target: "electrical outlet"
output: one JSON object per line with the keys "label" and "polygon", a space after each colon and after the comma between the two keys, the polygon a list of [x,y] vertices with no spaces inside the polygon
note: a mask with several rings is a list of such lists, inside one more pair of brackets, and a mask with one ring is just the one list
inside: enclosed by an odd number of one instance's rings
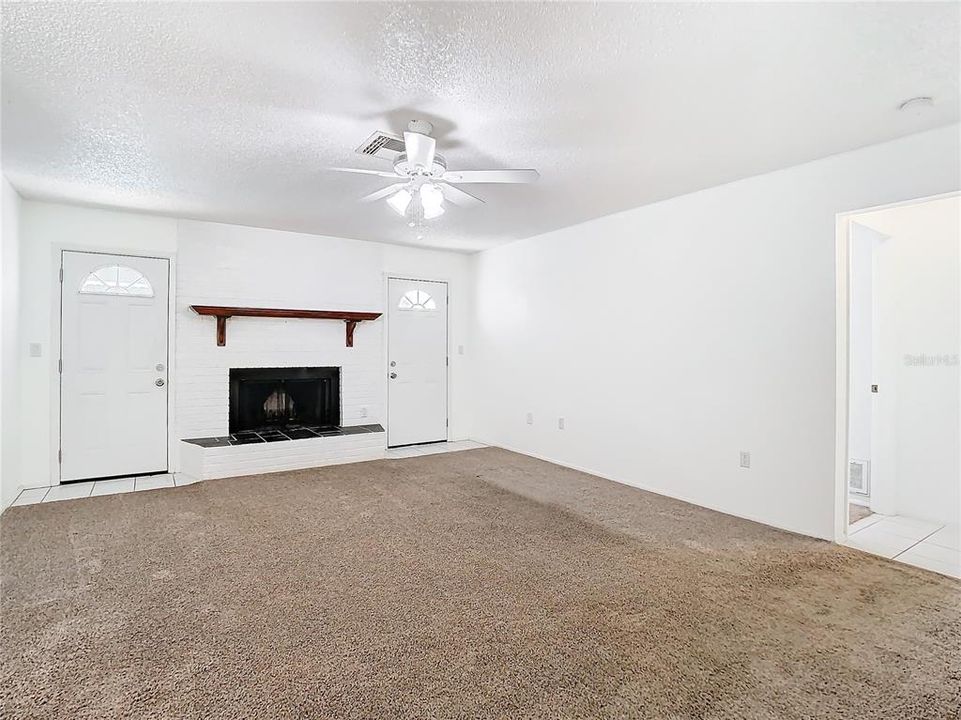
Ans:
{"label": "electrical outlet", "polygon": [[533,414],[529,412],[529,413],[526,414],[526,423],[529,425],[533,425]]}
{"label": "electrical outlet", "polygon": [[747,451],[740,451],[740,467],[748,469],[751,467],[751,453]]}
{"label": "electrical outlet", "polygon": [[368,415],[368,411],[367,407],[361,407],[360,410],[360,417],[365,419]]}
{"label": "electrical outlet", "polygon": [[561,418],[558,418],[558,429],[560,430],[564,430],[565,428],[565,420],[563,417],[559,417]]}
{"label": "electrical outlet", "polygon": [[29,357],[42,357],[42,345],[39,343],[29,343]]}
{"label": "electrical outlet", "polygon": [[464,355],[464,346],[462,345],[458,345],[458,355]]}

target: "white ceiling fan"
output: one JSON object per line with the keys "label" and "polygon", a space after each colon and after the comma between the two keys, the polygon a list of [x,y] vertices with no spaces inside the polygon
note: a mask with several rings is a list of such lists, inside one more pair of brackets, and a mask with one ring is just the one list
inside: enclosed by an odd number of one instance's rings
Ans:
{"label": "white ceiling fan", "polygon": [[364,196],[360,201],[369,202],[385,199],[392,209],[408,219],[408,224],[412,227],[444,214],[444,201],[463,207],[472,207],[485,202],[456,185],[475,183],[533,183],[539,178],[539,173],[532,169],[488,170],[474,170],[456,171],[448,170],[445,159],[436,150],[436,140],[429,135],[433,129],[432,123],[421,120],[411,120],[402,138],[385,132],[376,132],[357,149],[357,153],[386,159],[392,162],[394,171],[384,171],[336,167],[331,170],[370,175],[398,180],[393,184]]}

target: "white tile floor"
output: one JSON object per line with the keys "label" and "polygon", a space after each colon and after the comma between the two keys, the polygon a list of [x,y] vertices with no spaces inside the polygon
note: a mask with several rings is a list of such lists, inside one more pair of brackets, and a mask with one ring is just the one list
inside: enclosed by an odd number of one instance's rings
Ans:
{"label": "white tile floor", "polygon": [[414,457],[449,452],[481,448],[486,445],[469,440],[435,443],[423,445],[415,445],[388,449],[385,457],[389,459],[394,459]]}
{"label": "white tile floor", "polygon": [[[66,484],[57,486],[36,488],[22,490],[11,506],[20,506],[38,503],[164,488],[178,487],[195,483],[197,479],[177,473]],[[385,458],[392,459],[408,458],[440,453],[480,448],[485,446],[472,440],[444,443],[388,449]]]}
{"label": "white tile floor", "polygon": [[847,545],[868,552],[929,570],[961,579],[961,544],[959,540],[959,528],[958,524],[948,525],[902,516],[889,516],[874,514],[849,526]]}
{"label": "white tile floor", "polygon": [[181,474],[165,474],[159,475],[64,484],[59,486],[35,488],[22,490],[11,506],[19,506],[63,500],[107,495],[190,484],[193,480]]}

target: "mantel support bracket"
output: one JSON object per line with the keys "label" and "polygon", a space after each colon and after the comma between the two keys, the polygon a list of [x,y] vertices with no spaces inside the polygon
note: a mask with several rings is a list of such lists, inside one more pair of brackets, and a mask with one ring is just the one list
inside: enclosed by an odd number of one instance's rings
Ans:
{"label": "mantel support bracket", "polygon": [[216,318],[217,328],[216,332],[217,346],[222,347],[226,346],[226,322],[230,315],[217,315]]}

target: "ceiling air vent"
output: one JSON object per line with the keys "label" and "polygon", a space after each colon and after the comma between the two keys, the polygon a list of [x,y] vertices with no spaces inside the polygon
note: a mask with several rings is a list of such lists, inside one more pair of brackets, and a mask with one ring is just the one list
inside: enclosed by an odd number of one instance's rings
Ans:
{"label": "ceiling air vent", "polygon": [[381,131],[376,131],[355,150],[359,154],[387,159],[392,161],[396,158],[398,154],[404,152],[405,147],[403,138]]}

